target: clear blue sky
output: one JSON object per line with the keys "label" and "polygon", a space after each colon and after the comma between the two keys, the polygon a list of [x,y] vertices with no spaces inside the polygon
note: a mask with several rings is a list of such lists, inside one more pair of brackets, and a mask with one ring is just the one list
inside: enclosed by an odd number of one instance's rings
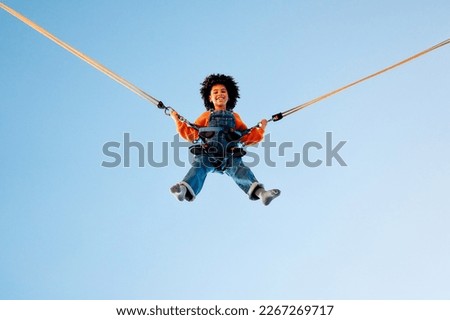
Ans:
{"label": "clear blue sky", "polygon": [[[172,120],[159,110],[1,10],[0,15],[0,253],[0,299],[450,299],[450,271],[449,128],[450,47],[444,47],[402,67],[350,89],[267,127],[272,142],[293,144],[282,156],[276,148],[270,149],[274,168],[263,161],[264,149],[251,149],[262,161],[252,170],[267,187],[280,187],[283,195],[267,207],[249,200],[227,176],[210,175],[195,203],[178,203],[169,192],[169,187],[183,177],[189,168],[176,165],[172,148],[167,155],[167,167],[139,166],[137,150],[132,148],[131,167],[104,168],[102,162],[112,160],[102,153],[103,144],[113,141],[123,144],[124,132],[141,144],[153,143],[153,159],[160,162],[164,155],[163,145],[174,140],[175,130]],[[198,84],[210,73],[232,74],[240,84],[241,97],[235,109],[249,125],[339,87],[447,39],[450,35],[449,0],[398,1],[203,1],[7,0],[3,2],[174,108],[193,121],[203,110]],[[325,159],[326,132],[332,132],[334,145],[347,140],[339,153],[348,166],[332,165],[313,168],[303,165],[285,166],[309,142],[319,142],[325,149],[310,151],[311,160]],[[180,150],[182,159],[187,160],[187,148]]]}

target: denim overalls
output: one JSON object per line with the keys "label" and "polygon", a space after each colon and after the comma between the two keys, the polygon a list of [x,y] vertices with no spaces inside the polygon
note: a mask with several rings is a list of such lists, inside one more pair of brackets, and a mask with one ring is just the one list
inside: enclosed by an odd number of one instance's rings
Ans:
{"label": "denim overalls", "polygon": [[232,178],[241,189],[249,195],[250,199],[254,200],[259,199],[252,192],[260,185],[251,170],[242,161],[241,156],[233,156],[233,149],[239,146],[239,133],[235,131],[235,119],[232,111],[212,111],[209,120],[208,127],[199,128],[199,135],[202,141],[202,146],[194,145],[192,150],[195,155],[192,167],[188,172],[181,183],[186,186],[190,194],[187,194],[186,199],[192,201],[201,190],[207,175],[209,172],[225,173]]}

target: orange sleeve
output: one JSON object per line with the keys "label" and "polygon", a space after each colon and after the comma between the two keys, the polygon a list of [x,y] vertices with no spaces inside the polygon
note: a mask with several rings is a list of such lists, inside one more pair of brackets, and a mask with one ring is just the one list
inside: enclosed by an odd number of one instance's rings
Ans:
{"label": "orange sleeve", "polygon": [[[256,144],[263,140],[265,130],[261,128],[257,127],[251,129],[248,133],[243,136],[240,141],[247,146],[250,145]],[[247,130],[247,127],[240,117],[237,113],[234,113],[235,117],[236,125],[236,129],[241,131],[246,130]]]}
{"label": "orange sleeve", "polygon": [[[183,139],[184,139],[190,142],[193,142],[199,138],[198,133],[198,131],[194,128],[190,126],[185,122],[183,122],[177,119],[176,122],[176,127],[177,131]],[[199,127],[204,127],[208,125],[209,117],[210,112],[206,111],[200,115],[194,123],[196,125]]]}

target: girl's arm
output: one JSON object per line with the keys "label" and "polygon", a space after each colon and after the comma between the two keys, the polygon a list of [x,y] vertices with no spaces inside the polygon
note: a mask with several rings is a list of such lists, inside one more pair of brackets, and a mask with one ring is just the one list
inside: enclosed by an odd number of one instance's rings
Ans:
{"label": "girl's arm", "polygon": [[[264,138],[265,128],[267,124],[267,120],[264,119],[260,121],[261,125],[257,127],[252,128],[249,132],[242,137],[240,141],[247,146],[250,145],[259,143]],[[243,131],[248,129],[248,128],[237,113],[234,113],[235,117],[236,125],[236,129],[240,131]]]}
{"label": "girl's arm", "polygon": [[[179,133],[182,138],[190,142],[193,142],[199,138],[197,129],[194,128],[190,126],[185,122],[180,121],[178,117],[178,113],[176,111],[172,111],[171,114],[172,119],[175,121],[177,132]],[[198,127],[202,127],[207,126],[208,121],[209,117],[209,112],[205,112],[200,115],[200,117],[194,122]]]}

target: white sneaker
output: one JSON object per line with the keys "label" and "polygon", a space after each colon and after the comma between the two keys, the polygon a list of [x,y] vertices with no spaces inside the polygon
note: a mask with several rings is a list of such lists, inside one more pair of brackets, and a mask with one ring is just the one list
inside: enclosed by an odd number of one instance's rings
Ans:
{"label": "white sneaker", "polygon": [[186,197],[187,188],[183,185],[180,184],[176,184],[170,188],[171,193],[180,201],[184,201]]}
{"label": "white sneaker", "polygon": [[273,189],[269,190],[264,190],[260,195],[260,197],[264,205],[266,206],[270,204],[272,200],[279,196],[281,193],[282,192],[278,189]]}

